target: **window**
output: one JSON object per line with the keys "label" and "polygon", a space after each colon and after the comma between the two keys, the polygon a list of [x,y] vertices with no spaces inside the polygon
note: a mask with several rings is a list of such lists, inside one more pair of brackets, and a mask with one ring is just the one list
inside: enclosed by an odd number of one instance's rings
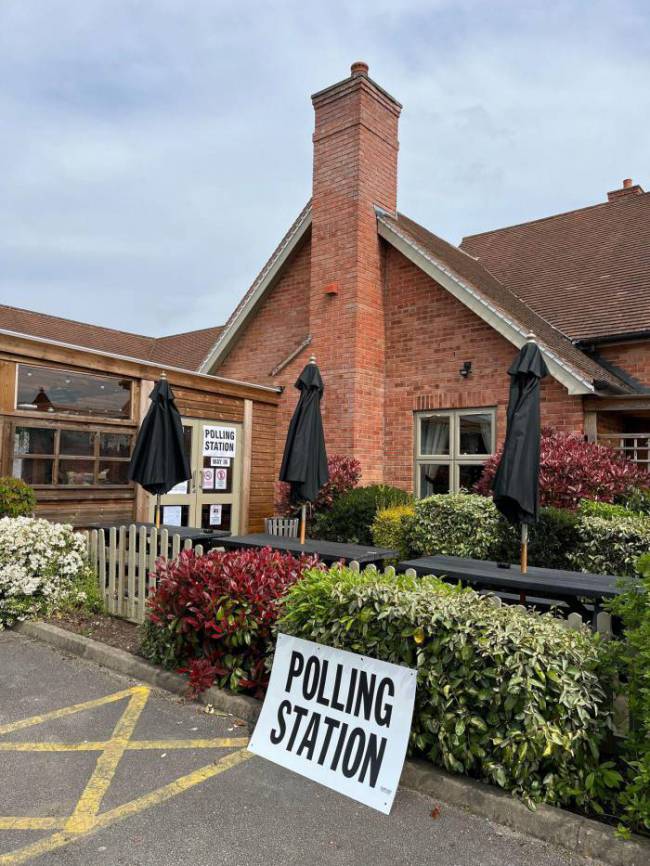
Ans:
{"label": "window", "polygon": [[110,418],[131,418],[131,381],[85,373],[67,371],[63,369],[19,364],[17,378],[17,410],[74,415],[87,415]]}
{"label": "window", "polygon": [[13,475],[33,486],[81,487],[92,486],[119,486],[128,484],[128,467],[133,441],[133,434],[96,429],[92,430],[75,428],[45,428],[25,425],[15,427],[14,435]]}
{"label": "window", "polygon": [[416,492],[419,497],[471,489],[481,476],[484,462],[495,450],[495,409],[488,409],[441,411],[416,414],[416,464],[415,468]]}

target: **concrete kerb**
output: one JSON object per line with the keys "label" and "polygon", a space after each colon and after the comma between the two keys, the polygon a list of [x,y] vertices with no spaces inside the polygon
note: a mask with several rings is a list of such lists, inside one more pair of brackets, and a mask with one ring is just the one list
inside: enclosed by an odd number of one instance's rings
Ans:
{"label": "concrete kerb", "polygon": [[[557,808],[543,805],[532,812],[521,802],[506,793],[479,782],[459,776],[452,776],[421,760],[406,760],[401,780],[403,786],[508,827],[531,837],[560,846],[576,854],[594,859],[609,866],[646,866],[650,861],[650,843],[639,837],[625,842],[615,837],[613,829],[600,823]],[[14,631],[42,641],[64,652],[90,660],[109,669],[181,696],[187,692],[187,679],[181,675],[163,670],[129,653],[46,623],[24,622],[14,626]],[[238,695],[213,687],[200,696],[200,702],[255,725],[262,703],[250,697]]]}

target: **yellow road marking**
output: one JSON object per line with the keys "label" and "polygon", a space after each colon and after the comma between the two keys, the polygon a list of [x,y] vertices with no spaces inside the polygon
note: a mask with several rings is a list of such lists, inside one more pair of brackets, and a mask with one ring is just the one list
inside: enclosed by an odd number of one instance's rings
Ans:
{"label": "yellow road marking", "polygon": [[0,866],[17,866],[34,858],[61,848],[79,839],[88,837],[113,824],[163,802],[253,757],[247,750],[241,750],[224,757],[215,764],[211,764],[178,779],[166,786],[97,816],[93,824],[82,833],[68,834],[64,830],[17,850],[0,856]]}
{"label": "yellow road marking", "polygon": [[[248,743],[248,738],[236,738],[191,739],[183,740],[130,740],[126,746],[126,751],[153,750],[202,749],[233,748],[245,747]],[[89,741],[77,743],[53,742],[0,742],[0,751],[14,752],[71,752],[102,751],[107,748],[110,741]]]}
{"label": "yellow road marking", "polygon": [[[53,834],[19,849],[0,855],[0,866],[16,866],[97,832],[101,829],[168,800],[201,783],[251,758],[252,754],[245,749],[249,739],[244,737],[204,738],[177,740],[132,740],[131,736],[148,699],[150,690],[143,686],[136,686],[101,698],[73,705],[19,721],[0,726],[0,735],[12,732],[128,698],[128,704],[115,726],[112,736],[107,740],[76,743],[44,742],[0,742],[0,751],[46,753],[92,751],[100,752],[93,772],[72,814],[66,817],[14,816],[0,817],[0,830],[58,830]],[[121,759],[126,751],[193,749],[214,749],[233,748],[237,750],[160,788],[103,813],[99,812],[103,798],[111,783]]]}
{"label": "yellow road marking", "polygon": [[65,818],[38,817],[0,817],[0,830],[43,830],[61,828],[65,825]]}
{"label": "yellow road marking", "polygon": [[146,703],[150,690],[146,687],[140,687],[132,695],[126,708],[115,726],[113,734],[107,745],[98,758],[95,769],[71,816],[65,826],[67,832],[80,833],[90,828],[101,804],[102,799],[114,776],[115,772]]}
{"label": "yellow road marking", "polygon": [[22,720],[0,726],[0,735],[12,732],[40,724],[46,721],[63,717],[118,701],[130,696],[140,687],[134,687],[119,692],[96,699],[66,707]]}

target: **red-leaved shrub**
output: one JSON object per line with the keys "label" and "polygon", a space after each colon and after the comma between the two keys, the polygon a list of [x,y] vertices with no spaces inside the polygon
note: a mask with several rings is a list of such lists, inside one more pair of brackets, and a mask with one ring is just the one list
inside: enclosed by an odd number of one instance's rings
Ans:
{"label": "red-leaved shrub", "polygon": [[[650,477],[635,464],[625,459],[609,447],[585,441],[581,435],[554,431],[550,428],[543,428],[541,439],[540,470],[539,478],[541,506],[576,509],[582,499],[610,502],[627,494],[635,487],[644,487],[650,485]],[[491,495],[491,486],[501,455],[501,450],[486,462],[483,474],[473,490],[482,495]]]}
{"label": "red-leaved shrub", "polygon": [[271,647],[271,631],[277,617],[280,602],[289,587],[309,568],[317,564],[317,558],[303,555],[299,558],[266,548],[223,552],[214,551],[200,557],[188,550],[172,561],[160,560],[156,568],[157,589],[148,602],[148,617],[143,629],[141,648],[145,657],[168,668],[178,668],[190,674],[190,692],[195,695],[215,682],[236,691],[248,691],[258,695],[264,691],[268,680],[265,661]]}
{"label": "red-leaved shrub", "polygon": [[[361,464],[357,459],[338,455],[328,457],[329,480],[321,489],[312,507],[313,512],[317,513],[328,510],[332,507],[333,501],[341,495],[356,487],[361,477]],[[278,481],[276,488],[276,506],[278,514],[288,516],[296,510],[296,506],[290,502],[290,485]]]}

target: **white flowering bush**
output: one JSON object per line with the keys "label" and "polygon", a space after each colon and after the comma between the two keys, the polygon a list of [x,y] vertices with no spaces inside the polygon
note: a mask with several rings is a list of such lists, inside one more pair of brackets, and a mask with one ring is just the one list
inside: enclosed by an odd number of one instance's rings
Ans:
{"label": "white flowering bush", "polygon": [[74,532],[71,526],[52,523],[46,520],[26,517],[0,518],[0,628],[31,616],[46,614],[66,600],[83,602],[85,593],[80,589],[88,580],[88,567],[85,560],[85,543],[82,535]]}

